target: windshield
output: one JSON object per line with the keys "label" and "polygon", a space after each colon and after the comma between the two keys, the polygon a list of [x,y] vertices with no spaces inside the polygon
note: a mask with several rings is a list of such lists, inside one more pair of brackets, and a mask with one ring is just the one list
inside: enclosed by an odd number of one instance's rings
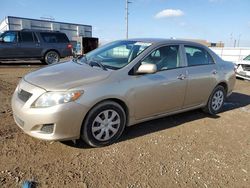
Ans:
{"label": "windshield", "polygon": [[243,59],[243,60],[250,61],[250,55],[248,55],[248,56]]}
{"label": "windshield", "polygon": [[102,64],[105,68],[110,69],[116,70],[121,68],[127,65],[148,47],[152,44],[150,43],[141,42],[135,41],[116,41],[103,46],[86,54],[86,57],[84,57],[79,61],[84,62],[89,62],[94,61],[100,63],[98,64]]}

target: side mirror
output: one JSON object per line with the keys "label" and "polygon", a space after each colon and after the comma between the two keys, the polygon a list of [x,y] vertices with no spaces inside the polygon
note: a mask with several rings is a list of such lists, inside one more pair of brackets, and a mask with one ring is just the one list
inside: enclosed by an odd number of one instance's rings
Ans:
{"label": "side mirror", "polygon": [[157,72],[157,66],[154,64],[143,64],[143,62],[141,66],[140,64],[140,66],[136,72],[138,74],[152,74]]}

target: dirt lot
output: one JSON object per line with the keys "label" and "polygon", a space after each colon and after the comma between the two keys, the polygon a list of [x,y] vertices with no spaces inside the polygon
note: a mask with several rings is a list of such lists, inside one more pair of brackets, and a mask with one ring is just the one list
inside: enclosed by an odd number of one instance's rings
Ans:
{"label": "dirt lot", "polygon": [[225,105],[224,111],[216,117],[209,117],[199,110],[172,116],[152,121],[128,128],[120,141],[108,147],[93,149],[80,142],[75,146],[70,142],[61,143],[57,142],[52,143],[38,140],[24,134],[14,123],[11,110],[10,99],[19,79],[25,74],[35,69],[31,67],[21,68],[6,68],[0,67],[0,187],[19,187],[25,179],[37,181],[37,187],[87,187],[91,188],[104,187],[125,187],[129,188],[144,187],[214,187],[250,187],[250,82],[238,80],[234,92]]}

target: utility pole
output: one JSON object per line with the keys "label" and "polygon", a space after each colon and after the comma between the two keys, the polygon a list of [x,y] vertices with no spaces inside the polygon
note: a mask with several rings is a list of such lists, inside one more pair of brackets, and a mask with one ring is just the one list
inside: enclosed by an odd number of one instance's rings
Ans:
{"label": "utility pole", "polygon": [[230,47],[232,45],[233,47],[233,33],[231,33],[230,36]]}
{"label": "utility pole", "polygon": [[238,43],[238,48],[240,46],[240,42],[241,34],[239,34]]}
{"label": "utility pole", "polygon": [[234,49],[236,46],[236,38],[234,41]]}
{"label": "utility pole", "polygon": [[129,25],[128,27],[129,18],[128,20],[129,14],[129,3],[133,3],[128,0],[124,0],[126,1],[125,11],[126,11],[125,19],[126,23],[126,39],[128,39],[128,31]]}

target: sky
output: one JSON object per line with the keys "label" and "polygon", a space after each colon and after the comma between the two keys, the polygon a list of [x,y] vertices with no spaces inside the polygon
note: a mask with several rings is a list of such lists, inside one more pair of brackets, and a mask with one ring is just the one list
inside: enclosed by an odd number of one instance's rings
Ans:
{"label": "sky", "polygon": [[[213,42],[223,42],[228,46],[233,46],[235,39],[238,46],[245,47],[250,47],[250,0],[129,0],[133,3],[129,3],[129,38],[151,37],[158,38],[201,39]],[[38,19],[41,17],[52,17],[57,21],[92,25],[93,29],[93,36],[100,38],[101,43],[125,38],[126,34],[125,19],[125,0],[0,0],[0,21],[6,16],[17,16]]]}

